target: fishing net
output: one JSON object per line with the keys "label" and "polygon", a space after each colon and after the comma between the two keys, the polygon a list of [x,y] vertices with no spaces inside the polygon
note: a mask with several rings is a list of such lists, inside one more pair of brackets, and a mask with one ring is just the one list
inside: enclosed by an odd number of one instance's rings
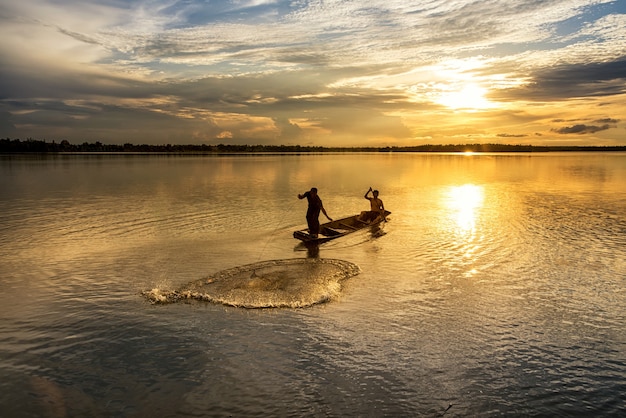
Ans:
{"label": "fishing net", "polygon": [[238,307],[251,308],[287,307],[298,308],[326,302],[340,296],[342,281],[360,273],[359,267],[346,261],[333,259],[306,259],[271,260],[232,268],[218,272],[206,278],[194,281],[177,290],[152,289],[141,293],[152,303],[169,303],[186,300],[194,300],[205,301]]}

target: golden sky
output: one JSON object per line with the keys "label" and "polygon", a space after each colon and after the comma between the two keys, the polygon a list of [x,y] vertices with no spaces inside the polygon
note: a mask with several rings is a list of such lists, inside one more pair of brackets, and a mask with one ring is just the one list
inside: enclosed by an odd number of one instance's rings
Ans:
{"label": "golden sky", "polygon": [[407,146],[433,144],[499,143],[545,145],[626,145],[626,2],[605,0],[333,0],[327,1],[279,0],[0,0],[0,137],[54,141],[153,144],[265,144],[341,146]]}

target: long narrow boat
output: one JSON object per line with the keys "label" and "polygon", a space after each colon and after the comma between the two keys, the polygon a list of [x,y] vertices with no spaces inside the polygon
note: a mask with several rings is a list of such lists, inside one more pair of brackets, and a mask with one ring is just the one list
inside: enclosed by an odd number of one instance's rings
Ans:
{"label": "long narrow boat", "polygon": [[[382,219],[372,222],[365,222],[358,219],[359,215],[353,215],[344,218],[331,221],[320,225],[320,234],[316,237],[310,235],[308,228],[296,231],[293,234],[294,238],[298,239],[306,243],[321,243],[344,236],[362,229],[380,224]],[[391,212],[385,210],[385,217],[387,217]]]}

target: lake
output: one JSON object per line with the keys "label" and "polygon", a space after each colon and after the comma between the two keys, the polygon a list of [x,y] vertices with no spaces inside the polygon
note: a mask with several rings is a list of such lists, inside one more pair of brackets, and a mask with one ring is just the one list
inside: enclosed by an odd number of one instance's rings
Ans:
{"label": "lake", "polygon": [[[459,154],[414,154],[406,153],[200,156],[117,155],[0,156],[0,394],[0,416],[9,417],[330,416],[334,417],[495,416],[617,416],[626,412],[626,153]],[[195,299],[166,304],[152,303],[141,292],[168,292],[236,269],[244,279],[255,277],[260,265],[293,284],[306,285],[309,269],[326,262],[340,273],[354,267],[356,271],[337,280],[328,298],[299,307],[249,309]],[[305,226],[306,201],[296,197],[315,185],[330,217],[341,218],[370,208],[363,194],[372,186],[392,213],[379,230],[369,228],[315,247],[305,247],[291,235]],[[242,290],[263,302],[274,291],[251,286]],[[315,280],[335,274],[319,269]]]}

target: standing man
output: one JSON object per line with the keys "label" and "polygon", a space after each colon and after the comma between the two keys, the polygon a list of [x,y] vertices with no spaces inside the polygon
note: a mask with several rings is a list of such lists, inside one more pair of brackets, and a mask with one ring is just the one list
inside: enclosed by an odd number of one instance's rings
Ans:
{"label": "standing man", "polygon": [[301,199],[307,198],[308,202],[308,207],[306,217],[310,235],[316,238],[318,237],[320,227],[319,218],[320,211],[327,217],[329,221],[333,220],[328,216],[320,198],[317,193],[317,188],[313,187],[310,191],[308,191],[303,194],[298,194],[298,198]]}
{"label": "standing man", "polygon": [[[379,194],[378,190],[374,190],[370,187],[364,196],[364,198],[370,201],[371,211],[362,211],[358,219],[365,222],[377,222],[381,220],[385,220],[385,210],[383,202],[378,196]],[[370,192],[372,191],[373,197],[369,197]]]}

